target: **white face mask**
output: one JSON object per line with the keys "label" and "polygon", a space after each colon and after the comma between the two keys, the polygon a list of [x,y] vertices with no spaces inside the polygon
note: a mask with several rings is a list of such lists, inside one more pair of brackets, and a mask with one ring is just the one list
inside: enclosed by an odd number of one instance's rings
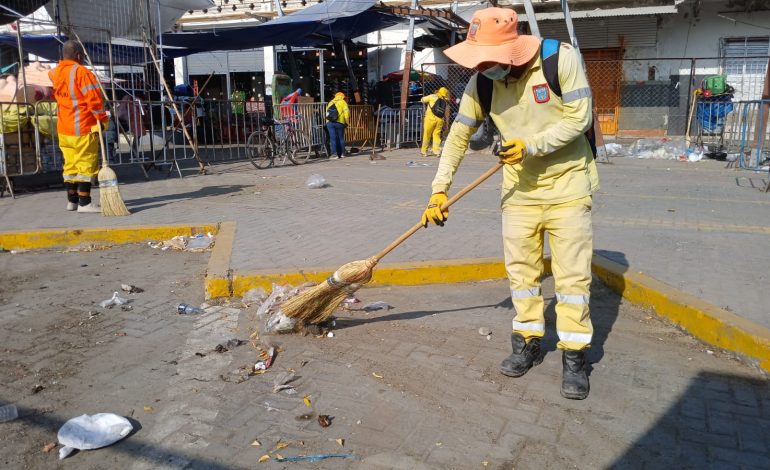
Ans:
{"label": "white face mask", "polygon": [[511,65],[504,67],[499,64],[497,64],[485,70],[481,73],[491,80],[501,80],[506,77],[509,73],[511,69]]}

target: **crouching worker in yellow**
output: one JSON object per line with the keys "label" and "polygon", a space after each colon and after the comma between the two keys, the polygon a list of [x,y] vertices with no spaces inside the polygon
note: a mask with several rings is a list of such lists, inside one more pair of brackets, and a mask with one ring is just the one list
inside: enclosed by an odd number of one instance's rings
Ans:
{"label": "crouching worker in yellow", "polygon": [[585,350],[591,345],[593,329],[589,313],[592,247],[592,193],[598,189],[598,176],[590,142],[584,133],[590,128],[592,113],[591,94],[578,52],[572,46],[517,33],[517,14],[509,9],[489,8],[475,12],[465,41],[444,51],[450,59],[477,72],[468,83],[460,104],[459,112],[449,131],[432,187],[433,194],[421,221],[426,225],[431,221],[443,226],[449,212],[440,210],[455,173],[463,158],[473,134],[488,114],[501,132],[503,148],[498,155],[504,164],[501,206],[505,262],[515,314],[512,324],[512,354],[501,363],[500,372],[517,378],[542,361],[540,342],[545,330],[544,301],[541,292],[544,234],[548,233],[556,291],[556,328],[562,353],[563,374],[561,395],[570,399],[585,399],[589,393]]}
{"label": "crouching worker in yellow", "polygon": [[85,54],[80,44],[74,41],[66,41],[62,49],[63,58],[49,75],[53,83],[54,94],[58,107],[58,116],[57,131],[59,143],[64,158],[63,177],[68,199],[67,210],[83,213],[101,213],[101,208],[91,200],[91,185],[99,170],[98,144],[98,124],[106,129],[109,119],[97,79],[93,73],[83,66]]}
{"label": "crouching worker in yellow", "polygon": [[422,103],[428,105],[424,115],[424,128],[421,149],[421,154],[424,158],[428,156],[428,149],[432,140],[432,150],[434,155],[440,155],[441,135],[444,123],[444,118],[447,109],[449,93],[447,88],[441,87],[436,93],[426,96],[421,99]]}

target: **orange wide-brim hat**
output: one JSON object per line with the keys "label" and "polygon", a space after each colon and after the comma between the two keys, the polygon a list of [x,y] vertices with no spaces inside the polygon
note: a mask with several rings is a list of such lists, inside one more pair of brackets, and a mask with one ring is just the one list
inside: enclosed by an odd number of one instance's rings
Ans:
{"label": "orange wide-brim hat", "polygon": [[520,35],[517,30],[518,22],[517,14],[514,10],[505,8],[487,8],[475,12],[469,26],[466,40],[445,50],[444,53],[453,61],[467,68],[474,68],[485,62],[493,62],[518,66],[525,64],[531,60],[539,50],[541,40],[537,37],[529,35]]}

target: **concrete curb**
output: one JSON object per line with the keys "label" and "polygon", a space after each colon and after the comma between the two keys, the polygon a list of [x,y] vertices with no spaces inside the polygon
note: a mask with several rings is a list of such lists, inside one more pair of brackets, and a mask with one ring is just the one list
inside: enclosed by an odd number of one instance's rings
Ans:
{"label": "concrete curb", "polygon": [[[736,353],[770,373],[770,333],[769,329],[705,302],[691,295],[675,289],[643,273],[630,272],[628,267],[594,253],[592,264],[593,273],[614,291],[627,300],[639,306],[652,309],[658,315],[678,325],[695,337],[709,344]],[[479,259],[440,260],[412,263],[379,264],[375,270],[373,280],[366,286],[401,285],[416,285],[494,280],[506,278],[503,259],[483,258]],[[207,292],[219,296],[241,296],[253,288],[262,288],[269,291],[273,283],[297,285],[307,282],[322,282],[338,268],[320,267],[294,272],[262,271],[238,274],[227,270],[227,277],[207,278]],[[545,272],[550,272],[550,259],[545,259]],[[229,291],[225,290],[224,285],[229,286]]]}
{"label": "concrete curb", "polygon": [[0,247],[6,250],[25,250],[74,246],[87,244],[108,245],[126,244],[156,240],[165,240],[180,235],[191,236],[210,232],[216,234],[219,230],[219,224],[190,224],[186,225],[153,225],[86,228],[74,229],[70,228],[46,229],[27,231],[18,231],[0,232]]}
{"label": "concrete curb", "polygon": [[205,298],[209,299],[221,297],[229,297],[233,295],[232,270],[230,269],[236,226],[236,222],[221,222],[216,241],[211,253],[208,264],[204,282]]}
{"label": "concrete curb", "polygon": [[594,254],[592,266],[593,273],[614,291],[627,300],[639,306],[652,309],[660,316],[669,320],[678,325],[696,338],[720,348],[734,352],[757,364],[761,369],[770,372],[770,329],[708,303],[696,297],[673,288],[641,272],[629,272],[627,267],[602,256]]}

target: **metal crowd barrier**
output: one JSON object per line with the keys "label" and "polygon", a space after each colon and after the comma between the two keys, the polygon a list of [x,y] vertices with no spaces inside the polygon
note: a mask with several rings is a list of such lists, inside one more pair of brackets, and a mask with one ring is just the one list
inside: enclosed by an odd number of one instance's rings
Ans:
{"label": "metal crowd barrier", "polygon": [[762,170],[770,164],[770,129],[768,123],[768,116],[770,109],[770,99],[739,102],[736,111],[739,122],[740,142],[738,153],[738,163],[741,168],[752,170]]}
{"label": "metal crowd barrier", "polygon": [[[181,120],[168,102],[125,98],[111,103],[112,118],[105,134],[108,161],[115,166],[139,164],[145,172],[150,166],[167,167],[169,172],[175,169],[180,172],[178,162],[195,159],[195,151],[182,130],[184,125],[196,145],[199,158],[206,162],[234,161],[249,158],[247,143],[250,134],[261,129],[266,122],[273,122],[276,138],[285,135],[284,126],[293,125],[299,132],[293,134],[294,146],[317,154],[323,151],[328,138],[325,129],[326,103],[302,103],[280,106],[275,112],[269,103],[248,101],[244,102],[214,100],[201,102],[175,101]],[[0,103],[0,156],[0,173],[10,188],[10,177],[62,171],[63,159],[56,137],[56,102],[40,101],[33,105],[25,103]],[[419,143],[422,132],[423,109],[419,106],[408,109],[404,115],[399,110],[381,108],[378,130],[376,113],[371,105],[350,105],[351,118],[346,133],[346,143],[359,146],[376,145],[392,148],[408,143]]]}
{"label": "metal crowd barrier", "polygon": [[409,143],[419,144],[421,142],[423,118],[424,110],[422,106],[417,107],[409,107],[404,114],[398,109],[386,107],[380,108],[378,140],[382,147],[389,149],[396,148],[400,148],[401,145]]}

